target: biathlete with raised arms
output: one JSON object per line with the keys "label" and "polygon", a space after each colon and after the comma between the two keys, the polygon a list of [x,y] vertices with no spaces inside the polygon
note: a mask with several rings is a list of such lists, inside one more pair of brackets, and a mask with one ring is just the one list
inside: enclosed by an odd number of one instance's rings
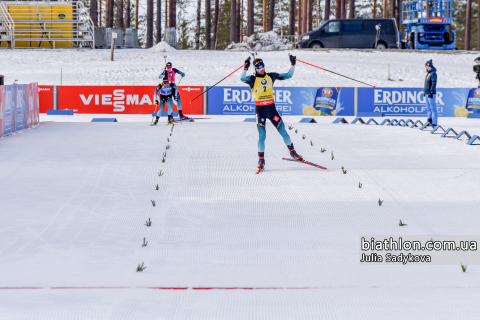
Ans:
{"label": "biathlete with raised arms", "polygon": [[[168,109],[168,123],[174,122],[172,113],[173,111],[173,97],[175,96],[177,89],[176,85],[168,80],[168,78],[163,78],[162,82],[158,85],[155,91],[154,96],[154,100],[157,107],[159,108],[156,117],[155,121],[153,125],[157,124],[163,108],[162,103],[167,105]],[[181,113],[181,106],[179,106],[179,116]],[[160,98],[158,94],[158,93],[160,93]]]}
{"label": "biathlete with raised arms", "polygon": [[[164,70],[160,75],[159,77],[160,79],[167,78],[171,83],[175,84],[175,77],[176,73],[180,74],[183,78],[186,74],[177,69],[172,67],[172,63],[168,61]],[[182,111],[182,107],[178,86],[177,88],[175,98],[177,105],[180,120],[181,119],[189,119],[187,116],[183,115]]]}
{"label": "biathlete with raised arms", "polygon": [[241,75],[241,81],[249,85],[255,99],[255,110],[257,118],[257,128],[259,133],[258,150],[259,161],[258,166],[259,172],[264,169],[265,163],[264,157],[266,133],[265,125],[267,118],[275,126],[282,137],[289,150],[291,157],[296,160],[302,161],[303,157],[296,152],[290,137],[286,131],[284,123],[275,106],[273,89],[273,85],[276,80],[286,80],[292,78],[294,72],[296,60],[296,56],[290,56],[291,67],[289,71],[281,74],[273,72],[265,73],[265,65],[262,59],[257,58],[253,62],[255,73],[251,76],[246,75],[248,69],[250,65],[250,57],[245,62],[244,70]]}

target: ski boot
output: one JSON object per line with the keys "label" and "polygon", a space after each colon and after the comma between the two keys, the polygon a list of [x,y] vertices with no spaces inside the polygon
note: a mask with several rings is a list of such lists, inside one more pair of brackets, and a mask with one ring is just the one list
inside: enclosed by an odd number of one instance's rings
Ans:
{"label": "ski boot", "polygon": [[257,170],[256,174],[258,174],[262,171],[264,170],[265,163],[264,156],[264,152],[258,152],[259,158],[258,167],[257,165],[258,170]]}
{"label": "ski boot", "polygon": [[264,152],[258,152],[259,160],[257,168],[260,170],[263,170],[265,165],[264,154]]}
{"label": "ski boot", "polygon": [[179,109],[178,113],[179,117],[181,120],[185,120],[190,119],[190,118],[184,115],[181,109],[180,111]]}
{"label": "ski boot", "polygon": [[428,122],[432,124],[432,119],[430,118],[428,118],[427,121]]}
{"label": "ski boot", "polygon": [[175,122],[173,116],[174,115],[168,115],[168,124],[171,124]]}
{"label": "ski boot", "polygon": [[291,157],[295,160],[299,161],[303,161],[303,157],[296,152],[294,148],[293,143],[289,145],[287,145],[287,146],[289,150]]}
{"label": "ski boot", "polygon": [[156,116],[155,120],[153,124],[153,125],[157,125],[158,124],[159,118],[160,117]]}

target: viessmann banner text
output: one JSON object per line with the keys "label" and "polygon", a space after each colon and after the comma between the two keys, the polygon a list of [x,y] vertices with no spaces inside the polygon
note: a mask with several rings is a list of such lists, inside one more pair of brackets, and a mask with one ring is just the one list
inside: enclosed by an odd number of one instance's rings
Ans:
{"label": "viessmann banner text", "polygon": [[[151,114],[155,107],[154,102],[154,93],[157,86],[59,86],[59,110],[72,110],[76,113],[103,114]],[[203,91],[203,87],[199,86],[179,86],[182,107],[185,114],[203,114],[203,101],[200,97],[190,104],[189,102]],[[175,104],[173,109],[177,110]]]}

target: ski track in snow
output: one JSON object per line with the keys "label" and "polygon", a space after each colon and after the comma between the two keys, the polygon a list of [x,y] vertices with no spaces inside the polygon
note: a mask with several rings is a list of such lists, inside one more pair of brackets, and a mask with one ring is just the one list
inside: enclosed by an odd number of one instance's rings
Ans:
{"label": "ski track in snow", "polygon": [[[174,126],[171,137],[171,126],[149,127],[149,115],[118,117],[119,123],[45,122],[56,119],[86,120],[87,115],[64,118],[42,115],[42,122],[37,127],[0,140],[0,319],[386,319],[478,319],[479,310],[479,266],[469,266],[466,273],[461,272],[460,265],[363,265],[359,263],[361,235],[473,235],[478,234],[478,197],[475,192],[480,176],[479,149],[454,140],[407,128],[323,123],[299,124],[295,117],[285,117],[286,124],[296,128],[289,131],[297,151],[308,160],[327,167],[328,171],[280,159],[289,153],[272,124],[267,124],[266,170],[255,176],[257,157],[256,124],[239,122],[245,117],[221,117]],[[135,273],[136,266],[144,261],[146,268],[142,273]],[[152,288],[183,287],[187,290],[161,290]],[[446,121],[474,123],[466,119],[441,119]],[[128,118],[146,119],[142,122],[121,121]],[[215,290],[194,290],[199,287],[219,288]],[[399,218],[409,226],[398,227]],[[251,290],[235,290],[226,288],[255,288]],[[341,171],[342,165],[349,171],[345,176]],[[152,227],[143,225],[150,217]],[[140,246],[145,236],[148,246]],[[160,162],[166,151],[166,163]],[[378,198],[385,201],[378,207]]]}
{"label": "ski track in snow", "polygon": [[[192,85],[211,86],[242,65],[248,56],[248,52],[179,50],[172,52],[158,52],[153,49],[124,49],[115,51],[115,61],[110,62],[110,50],[64,50],[0,50],[1,61],[8,61],[8,65],[2,65],[2,72],[5,76],[5,83],[13,83],[15,79],[20,83],[37,82],[41,85],[59,85],[61,68],[63,73],[62,85],[156,85],[159,81],[158,76],[164,68],[164,54],[175,67],[187,73],[181,85]],[[314,51],[310,50],[290,50],[292,51],[260,52],[259,56],[264,59],[267,72],[287,72],[290,65],[287,53],[295,55],[301,60],[378,87],[423,87],[425,75],[424,63],[431,58],[438,73],[438,87],[448,88],[452,87],[476,87],[478,83],[472,70],[473,60],[478,56],[477,52],[462,52],[448,53],[420,51],[329,50]],[[298,87],[303,86],[328,86],[363,87],[364,85],[353,81],[312,67],[298,62],[293,78],[286,81],[277,81],[276,86]],[[239,70],[220,84],[222,86],[242,86]],[[393,81],[388,80],[388,64],[390,64],[390,77]],[[254,69],[250,68],[249,73]]]}

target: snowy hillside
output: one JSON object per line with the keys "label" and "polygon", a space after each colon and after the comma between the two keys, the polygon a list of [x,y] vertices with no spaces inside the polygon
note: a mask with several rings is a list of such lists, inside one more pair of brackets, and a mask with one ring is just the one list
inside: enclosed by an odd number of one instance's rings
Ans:
{"label": "snowy hillside", "polygon": [[[181,85],[212,85],[242,65],[244,60],[248,57],[248,53],[235,51],[172,51],[165,52],[165,47],[158,47],[146,50],[140,49],[124,49],[115,51],[115,62],[109,61],[110,50],[0,50],[1,67],[0,73],[5,75],[6,84],[13,83],[16,79],[20,83],[38,82],[43,85],[60,85],[62,68],[62,85],[154,85],[158,83],[158,76],[165,64],[164,54],[175,67],[187,73]],[[330,50],[313,51],[307,50],[260,52],[266,64],[267,71],[286,72],[289,68],[288,53],[292,53],[302,60],[379,87],[422,87],[425,75],[424,63],[431,58],[438,71],[438,87],[475,87],[478,83],[472,70],[473,61],[479,54],[475,52],[452,52],[448,53],[408,51]],[[303,64],[298,63],[294,77],[287,81],[277,81],[276,86],[365,86],[355,82]],[[241,85],[239,71],[221,83],[221,85]],[[390,77],[394,81],[388,81],[388,67],[390,63]]]}

